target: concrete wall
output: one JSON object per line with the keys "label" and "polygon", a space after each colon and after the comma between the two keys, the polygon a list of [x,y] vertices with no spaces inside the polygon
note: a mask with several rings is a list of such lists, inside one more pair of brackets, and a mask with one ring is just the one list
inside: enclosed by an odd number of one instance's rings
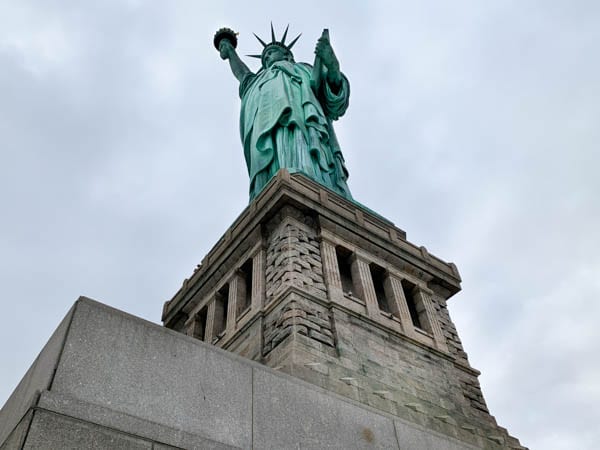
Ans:
{"label": "concrete wall", "polygon": [[223,351],[192,338],[129,315],[88,299],[81,298],[57,330],[19,386],[0,412],[0,448],[157,448],[228,448],[285,449],[289,448],[340,449],[466,449],[475,447],[374,410],[258,364]]}
{"label": "concrete wall", "polygon": [[73,313],[74,306],[62,321],[29,369],[0,412],[0,442],[4,442],[13,429],[21,422],[20,429],[27,429],[32,415],[25,417],[32,404],[36,402],[40,392],[49,389],[64,345],[66,335],[70,325]]}

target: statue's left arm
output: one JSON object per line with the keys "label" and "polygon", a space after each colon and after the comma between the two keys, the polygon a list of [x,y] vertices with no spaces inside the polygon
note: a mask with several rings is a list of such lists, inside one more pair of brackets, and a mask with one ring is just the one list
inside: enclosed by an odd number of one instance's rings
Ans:
{"label": "statue's left arm", "polygon": [[[339,62],[331,45],[328,35],[325,34],[320,37],[316,44],[315,53],[316,57],[319,58],[322,64],[326,69],[326,81],[335,93],[341,87],[342,77],[340,70]],[[317,58],[315,61],[316,66],[318,63]]]}
{"label": "statue's left arm", "polygon": [[324,33],[318,41],[315,50],[315,66],[322,66],[319,79],[316,85],[317,94],[325,112],[329,118],[334,120],[344,114],[348,105],[349,93],[349,84],[347,78],[341,73],[339,62],[331,45],[329,38],[328,33]]}

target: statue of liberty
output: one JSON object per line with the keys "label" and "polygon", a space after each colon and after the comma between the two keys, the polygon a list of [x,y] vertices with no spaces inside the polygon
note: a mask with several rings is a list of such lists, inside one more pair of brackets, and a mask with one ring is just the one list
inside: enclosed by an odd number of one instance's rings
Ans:
{"label": "statue of liberty", "polygon": [[239,94],[241,99],[240,130],[250,181],[250,201],[257,196],[279,169],[284,168],[291,173],[301,173],[348,199],[353,199],[346,183],[348,173],[331,123],[344,114],[348,106],[350,89],[347,78],[340,72],[339,63],[330,43],[328,31],[324,30],[316,45],[314,66],[295,62],[291,50],[300,35],[286,45],[287,27],[280,42],[276,38],[271,24],[271,42],[266,43],[255,35],[264,48],[260,55],[248,55],[261,59],[262,68],[253,74],[236,53],[237,37],[232,30],[224,28],[216,33],[214,43],[223,59],[228,60],[233,74],[240,81]]}

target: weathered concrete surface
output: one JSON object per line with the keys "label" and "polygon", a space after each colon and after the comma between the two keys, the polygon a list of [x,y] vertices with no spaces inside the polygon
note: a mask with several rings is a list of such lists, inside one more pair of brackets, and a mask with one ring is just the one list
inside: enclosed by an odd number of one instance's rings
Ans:
{"label": "weathered concrete surface", "polygon": [[[165,334],[165,329],[87,302],[79,302],[53,385],[56,391],[81,400],[202,436],[240,448],[249,440],[251,431],[251,368],[237,360],[226,358],[189,338],[175,340],[174,333]],[[227,428],[221,426],[225,421]]]}
{"label": "weathered concrete surface", "polygon": [[39,392],[49,389],[63,346],[73,313],[74,306],[62,321],[29,369],[0,412],[0,443],[4,442],[8,436],[21,420],[36,399]]}
{"label": "weathered concrete surface", "polygon": [[361,448],[453,450],[472,447],[438,433],[423,430],[405,422],[286,375],[218,349],[200,341],[129,315],[83,297],[75,305],[0,413],[3,435],[0,448],[212,448],[216,449],[235,448]]}
{"label": "weathered concrete surface", "polygon": [[398,439],[398,443],[401,449],[426,448],[442,450],[459,450],[467,448],[475,449],[478,447],[467,446],[466,444],[446,439],[432,433],[428,430],[411,427],[408,427],[403,423],[396,421],[395,423]]}
{"label": "weathered concrete surface", "polygon": [[29,431],[28,436],[23,449],[46,449],[50,450],[70,448],[77,449],[105,449],[109,448],[120,449],[152,449],[152,442],[125,434],[111,429],[98,426],[92,423],[82,421],[47,411],[38,411]]}
{"label": "weathered concrete surface", "polygon": [[31,423],[33,415],[33,410],[29,410],[17,425],[8,436],[4,443],[0,445],[0,449],[5,450],[17,450],[22,448],[23,444]]}
{"label": "weathered concrete surface", "polygon": [[342,401],[310,386],[298,383],[294,380],[264,371],[256,371],[254,383],[254,441],[256,448],[274,449],[295,448],[300,442],[303,449],[352,449],[377,448],[388,449],[399,448],[396,440],[393,422],[390,418]]}
{"label": "weathered concrete surface", "polygon": [[81,421],[90,422],[107,429],[118,430],[144,437],[148,440],[152,441],[155,446],[159,443],[166,442],[170,443],[169,448],[191,448],[214,449],[222,450],[236,448],[210,440],[194,434],[188,433],[180,429],[166,426],[159,423],[144,419],[137,416],[118,412],[116,410],[77,400],[73,397],[46,391],[41,396],[37,405],[37,409],[52,411],[67,417],[75,417]]}

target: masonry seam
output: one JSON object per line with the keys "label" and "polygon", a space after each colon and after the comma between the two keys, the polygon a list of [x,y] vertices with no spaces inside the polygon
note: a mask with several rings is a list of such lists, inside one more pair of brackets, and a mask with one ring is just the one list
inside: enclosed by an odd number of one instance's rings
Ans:
{"label": "masonry seam", "polygon": [[392,425],[394,430],[394,434],[396,441],[398,449],[401,450],[400,444],[399,441],[398,433],[397,429],[396,424],[393,420],[392,423]]}
{"label": "masonry seam", "polygon": [[55,379],[57,370],[62,358],[68,337],[69,337],[70,332],[73,321],[79,307],[81,301],[82,300],[78,299],[75,304],[67,327],[58,357],[51,376],[50,382],[48,383],[47,390],[51,390]]}
{"label": "masonry seam", "polygon": [[254,398],[255,400],[254,391],[254,373],[256,369],[252,367],[251,372],[251,449],[254,449],[254,429],[255,425],[254,416]]}

